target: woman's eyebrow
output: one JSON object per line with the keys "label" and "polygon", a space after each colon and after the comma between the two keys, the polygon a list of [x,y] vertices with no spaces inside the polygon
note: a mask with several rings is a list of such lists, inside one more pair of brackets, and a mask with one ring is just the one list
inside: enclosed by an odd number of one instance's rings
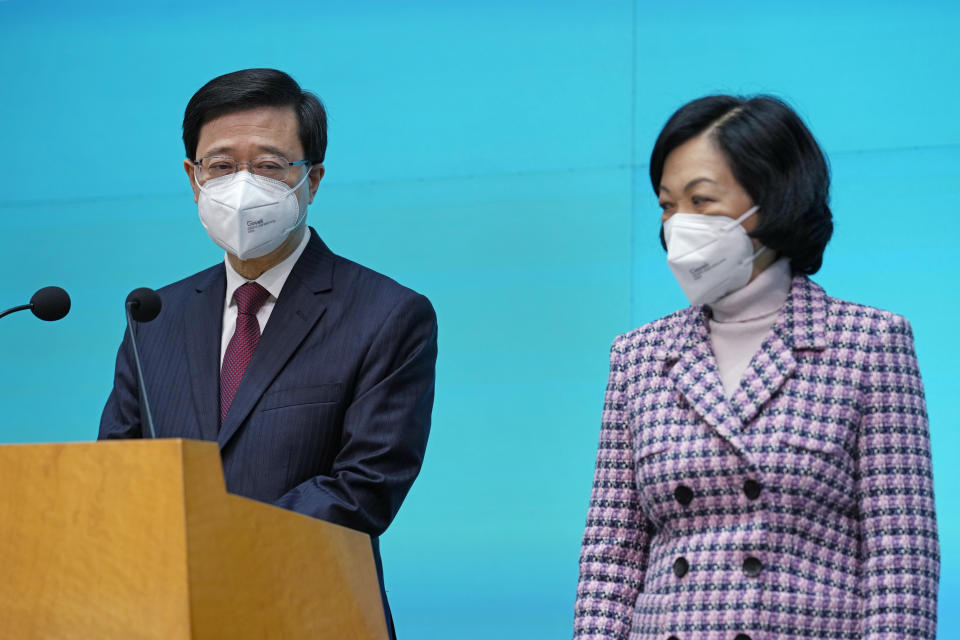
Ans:
{"label": "woman's eyebrow", "polygon": [[686,184],[684,188],[684,192],[689,192],[693,187],[702,182],[708,182],[713,184],[717,184],[715,180],[705,177],[699,177],[692,180]]}
{"label": "woman's eyebrow", "polygon": [[[697,184],[701,182],[708,182],[713,184],[717,184],[715,180],[705,177],[698,177],[690,181],[684,186],[683,191],[688,192]],[[661,184],[658,190],[665,192],[669,194],[670,190],[665,185]]]}

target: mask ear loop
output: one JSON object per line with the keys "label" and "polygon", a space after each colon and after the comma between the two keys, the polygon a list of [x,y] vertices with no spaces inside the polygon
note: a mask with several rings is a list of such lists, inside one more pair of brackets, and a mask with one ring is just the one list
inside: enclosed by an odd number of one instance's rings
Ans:
{"label": "mask ear loop", "polygon": [[759,207],[755,205],[739,217],[731,221],[731,222],[724,230],[726,233],[742,223],[746,219],[753,215],[758,211]]}
{"label": "mask ear loop", "polygon": [[749,257],[745,258],[741,261],[740,265],[751,263],[758,257],[766,251],[768,247],[761,245],[759,249]]}
{"label": "mask ear loop", "polygon": [[205,192],[205,188],[203,186],[199,181],[199,178],[197,174],[197,170],[198,164],[194,163],[193,166],[193,175],[194,181],[198,188],[201,192]]}
{"label": "mask ear loop", "polygon": [[[758,211],[759,207],[756,204],[732,222],[727,228],[726,231],[731,230],[742,223],[742,221],[753,215]],[[758,257],[768,249],[762,244],[759,249],[750,256],[742,260],[740,264],[742,265],[753,262]]]}
{"label": "mask ear loop", "polygon": [[[284,197],[286,197],[292,194],[296,195],[305,182],[309,177],[312,166],[311,164],[310,166],[304,174],[300,181],[293,187],[290,190]],[[287,229],[286,233],[289,233],[296,229],[305,221],[306,215],[306,207],[303,207],[298,216],[296,223]],[[298,197],[298,208],[300,208],[299,201]]]}
{"label": "mask ear loop", "polygon": [[310,174],[310,170],[312,170],[312,164],[304,174],[304,175],[294,186],[290,188],[291,192],[295,192],[299,190],[303,185],[308,178]]}

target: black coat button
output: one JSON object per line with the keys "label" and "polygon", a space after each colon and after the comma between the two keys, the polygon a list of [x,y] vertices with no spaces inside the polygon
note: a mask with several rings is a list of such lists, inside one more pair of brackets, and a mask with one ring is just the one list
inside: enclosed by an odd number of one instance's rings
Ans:
{"label": "black coat button", "polygon": [[744,495],[750,500],[756,500],[761,494],[763,486],[758,482],[752,479],[749,479],[744,482],[743,490]]}
{"label": "black coat button", "polygon": [[743,572],[749,577],[757,577],[761,572],[763,568],[763,564],[757,557],[750,556],[745,559],[743,563]]}
{"label": "black coat button", "polygon": [[677,578],[681,578],[685,576],[689,570],[689,564],[687,560],[683,557],[678,557],[675,561],[673,565],[673,572]]}
{"label": "black coat button", "polygon": [[694,496],[693,491],[688,487],[684,485],[678,485],[674,492],[674,497],[679,504],[686,506],[690,504]]}
{"label": "black coat button", "polygon": [[750,636],[746,634],[740,633],[735,636],[734,640],[751,640]]}
{"label": "black coat button", "polygon": [[671,636],[666,640],[678,640],[680,639],[675,636]]}

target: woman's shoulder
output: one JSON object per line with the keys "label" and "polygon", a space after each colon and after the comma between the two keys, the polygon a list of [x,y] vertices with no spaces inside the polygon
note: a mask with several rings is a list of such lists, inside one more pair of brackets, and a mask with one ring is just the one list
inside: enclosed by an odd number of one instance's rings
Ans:
{"label": "woman's shoulder", "polygon": [[612,350],[622,352],[641,350],[659,350],[676,339],[679,333],[689,328],[703,312],[701,306],[691,306],[679,310],[655,320],[642,325],[628,332],[619,335],[613,340]]}
{"label": "woman's shoulder", "polygon": [[912,335],[911,325],[906,317],[885,309],[830,296],[823,292],[822,288],[805,277],[801,279],[803,283],[798,285],[819,289],[822,294],[824,302],[824,321],[828,330],[843,332],[853,331],[866,333],[876,336],[887,333]]}

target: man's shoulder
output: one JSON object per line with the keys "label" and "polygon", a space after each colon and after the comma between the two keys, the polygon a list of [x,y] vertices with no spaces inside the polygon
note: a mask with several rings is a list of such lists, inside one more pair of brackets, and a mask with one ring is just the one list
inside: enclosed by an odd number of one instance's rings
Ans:
{"label": "man's shoulder", "polygon": [[357,292],[374,293],[381,297],[398,300],[417,298],[424,298],[424,296],[413,289],[398,282],[389,276],[337,254],[333,254],[334,262],[334,286],[346,286]]}
{"label": "man's shoulder", "polygon": [[165,299],[166,297],[175,298],[201,290],[215,283],[219,280],[225,278],[224,264],[220,262],[208,268],[162,287],[156,291]]}
{"label": "man's shoulder", "polygon": [[332,251],[313,229],[310,242],[291,273],[291,277],[300,281],[301,285],[314,292],[322,294],[327,303],[363,323],[378,326],[391,317],[404,317],[409,322],[435,321],[436,314],[429,300],[419,292],[378,271]]}
{"label": "man's shoulder", "polygon": [[333,294],[343,302],[345,312],[356,317],[364,317],[363,323],[371,323],[371,326],[380,326],[385,323],[398,320],[405,325],[437,326],[436,311],[426,296],[382,273],[344,257],[334,254]]}

